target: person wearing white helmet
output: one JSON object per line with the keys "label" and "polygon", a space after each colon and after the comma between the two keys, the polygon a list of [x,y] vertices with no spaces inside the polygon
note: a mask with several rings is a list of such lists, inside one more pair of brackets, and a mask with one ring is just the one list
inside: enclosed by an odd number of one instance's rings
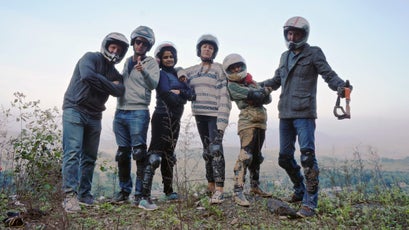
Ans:
{"label": "person wearing white helmet", "polygon": [[117,103],[115,115],[113,123],[113,129],[118,147],[115,158],[118,165],[118,173],[120,190],[114,198],[114,202],[121,203],[128,201],[133,185],[131,175],[131,158],[136,161],[136,167],[135,192],[134,201],[137,206],[141,197],[143,172],[146,162],[147,134],[150,118],[149,106],[151,101],[151,92],[157,87],[159,79],[159,67],[155,58],[146,55],[155,43],[155,38],[153,30],[146,26],[138,26],[131,34],[131,45],[134,51],[133,56],[126,59],[124,64],[123,75],[125,90],[125,94],[117,99]]}
{"label": "person wearing white helmet", "polygon": [[259,179],[260,171],[260,166],[264,159],[261,149],[265,139],[267,116],[266,109],[262,106],[271,102],[270,91],[259,86],[257,82],[253,80],[252,75],[247,72],[247,67],[246,62],[241,55],[235,53],[227,55],[223,62],[223,68],[226,73],[228,81],[228,90],[232,101],[235,101],[237,106],[240,111],[238,123],[238,133],[241,145],[240,152],[234,168],[234,200],[238,205],[248,207],[250,203],[244,194],[244,188],[246,173],[248,169],[250,173],[250,190],[251,194],[258,195],[262,197],[271,197],[273,193],[267,193],[260,188],[260,183]]}
{"label": "person wearing white helmet", "polygon": [[[341,92],[340,88],[344,88],[346,84],[329,65],[322,50],[316,46],[310,46],[307,42],[310,31],[310,26],[307,20],[302,17],[296,16],[287,20],[283,28],[284,33],[284,37],[288,50],[281,55],[279,66],[272,78],[262,82],[261,85],[276,90],[281,87],[281,92],[278,104],[279,116],[280,148],[278,162],[280,166],[286,171],[294,185],[294,194],[287,200],[290,202],[298,202],[302,201],[302,208],[296,213],[301,217],[309,217],[314,216],[318,203],[319,175],[319,169],[316,157],[315,146],[315,133],[317,113],[316,96],[318,75],[321,75],[324,80],[333,91]],[[294,157],[295,149],[295,142],[298,138],[298,141],[301,154],[300,159],[304,174],[301,173],[301,169]]]}
{"label": "person wearing white helmet", "polygon": [[75,212],[81,210],[79,203],[87,205],[92,205],[94,201],[91,191],[92,179],[100,140],[102,112],[106,109],[105,104],[108,99],[109,95],[119,97],[123,95],[125,90],[122,76],[116,69],[114,65],[119,63],[125,55],[129,46],[129,42],[123,34],[115,32],[109,34],[103,39],[100,52],[88,52],[80,58],[76,65],[69,85],[64,95],[63,107],[63,160],[62,164],[63,188],[65,195],[63,206],[66,212]]}
{"label": "person wearing white helmet", "polygon": [[201,63],[190,67],[186,69],[186,74],[191,86],[194,88],[196,95],[196,100],[191,102],[192,114],[195,118],[198,130],[203,147],[203,157],[205,161],[206,175],[208,183],[208,191],[213,194],[210,199],[210,204],[217,204],[223,202],[223,198],[225,175],[225,163],[222,143],[224,132],[228,124],[231,107],[231,103],[227,89],[227,80],[221,64],[214,61],[219,49],[219,44],[217,38],[210,34],[204,34],[198,39],[196,47],[196,54],[201,59]]}
{"label": "person wearing white helmet", "polygon": [[173,169],[176,164],[177,159],[174,151],[178,140],[180,128],[180,121],[184,110],[184,106],[188,100],[194,100],[194,92],[188,87],[187,83],[179,81],[175,67],[177,60],[177,51],[175,45],[170,42],[162,42],[155,50],[155,57],[161,69],[159,83],[156,89],[156,106],[152,116],[151,125],[151,139],[148,151],[147,162],[144,172],[142,194],[142,198],[138,207],[147,210],[154,210],[158,207],[151,201],[151,191],[153,178],[156,169],[160,167],[162,178],[164,196],[163,200],[172,201],[178,200],[179,196],[173,189]]}

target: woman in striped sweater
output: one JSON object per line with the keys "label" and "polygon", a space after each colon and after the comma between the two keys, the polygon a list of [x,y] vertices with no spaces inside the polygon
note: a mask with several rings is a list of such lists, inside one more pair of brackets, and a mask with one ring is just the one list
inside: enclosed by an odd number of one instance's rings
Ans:
{"label": "woman in striped sweater", "polygon": [[199,38],[196,46],[197,56],[201,58],[201,63],[193,66],[186,69],[187,76],[196,93],[196,100],[191,102],[192,108],[192,114],[195,118],[198,130],[203,146],[203,157],[205,161],[206,171],[206,178],[208,182],[208,189],[212,194],[210,201],[211,204],[217,204],[223,202],[223,192],[225,177],[225,163],[222,142],[224,132],[228,124],[229,116],[231,108],[231,103],[227,89],[227,81],[226,76],[223,70],[222,64],[213,62],[217,54],[219,46],[217,38],[209,34],[204,34]]}

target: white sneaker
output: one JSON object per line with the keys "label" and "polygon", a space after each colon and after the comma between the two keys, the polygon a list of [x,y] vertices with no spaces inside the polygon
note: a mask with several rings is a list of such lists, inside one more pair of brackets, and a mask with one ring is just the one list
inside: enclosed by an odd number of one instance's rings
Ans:
{"label": "white sneaker", "polygon": [[215,192],[210,199],[210,204],[219,204],[223,202],[224,201],[224,197],[222,192],[217,190]]}
{"label": "white sneaker", "polygon": [[75,193],[68,193],[65,198],[63,202],[63,206],[64,210],[68,213],[74,213],[80,211],[81,211],[81,206],[80,208],[79,202]]}

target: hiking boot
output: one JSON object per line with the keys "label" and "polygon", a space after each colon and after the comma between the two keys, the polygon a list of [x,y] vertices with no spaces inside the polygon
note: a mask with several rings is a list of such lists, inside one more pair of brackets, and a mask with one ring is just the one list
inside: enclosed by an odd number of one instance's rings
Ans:
{"label": "hiking boot", "polygon": [[152,202],[150,198],[142,198],[139,203],[138,207],[145,210],[152,211],[158,209],[158,206]]}
{"label": "hiking boot", "polygon": [[179,197],[177,193],[176,192],[172,192],[172,193],[166,195],[161,198],[162,201],[178,201],[179,199]]}
{"label": "hiking boot", "polygon": [[290,197],[283,200],[289,203],[297,203],[302,201],[303,200],[303,196],[297,196],[295,193]]}
{"label": "hiking boot", "polygon": [[94,200],[93,196],[89,195],[83,198],[78,198],[79,203],[86,206],[92,206],[94,204]]}
{"label": "hiking boot", "polygon": [[251,187],[250,193],[254,195],[258,195],[265,198],[270,197],[272,197],[272,193],[269,193],[264,191],[259,187],[253,187],[252,189]]}
{"label": "hiking boot", "polygon": [[222,192],[217,190],[215,192],[210,199],[210,204],[219,204],[223,202],[224,201],[224,197]]}
{"label": "hiking boot", "polygon": [[315,216],[315,211],[307,206],[302,206],[302,208],[296,213],[299,217],[304,218],[311,217]]}
{"label": "hiking boot", "polygon": [[81,211],[81,206],[80,208],[79,202],[75,193],[68,193],[65,198],[63,202],[63,206],[64,210],[68,213],[74,213],[80,211]]}
{"label": "hiking boot", "polygon": [[128,201],[129,199],[129,195],[130,193],[120,190],[122,191],[118,192],[114,198],[114,202],[118,204],[120,204]]}
{"label": "hiking boot", "polygon": [[246,198],[243,192],[241,191],[239,192],[234,192],[234,199],[235,203],[241,206],[245,207],[249,207],[250,205],[249,201]]}

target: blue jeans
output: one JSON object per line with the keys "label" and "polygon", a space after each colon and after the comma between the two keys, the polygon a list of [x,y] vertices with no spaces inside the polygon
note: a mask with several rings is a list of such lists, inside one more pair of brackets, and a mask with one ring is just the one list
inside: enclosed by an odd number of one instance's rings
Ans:
{"label": "blue jeans", "polygon": [[[150,115],[149,110],[116,110],[114,119],[113,124],[113,129],[118,147],[127,148],[137,147],[139,146],[146,149],[147,132],[148,130],[150,119]],[[131,152],[128,152],[129,156],[127,161],[120,164],[118,161],[118,167],[121,172],[126,174],[125,180],[119,182],[121,190],[131,194],[132,189],[131,166]],[[141,194],[142,189],[143,165],[137,162],[137,176],[135,184],[135,195]],[[122,172],[124,168],[126,172]]]}
{"label": "blue jeans", "polygon": [[[318,176],[319,172],[318,165],[315,155],[315,127],[316,129],[315,119],[280,119],[279,127],[280,135],[280,156],[279,158],[280,166],[284,168],[287,172],[294,184],[295,194],[298,195],[303,195],[303,205],[314,209],[317,207],[318,199]],[[295,144],[297,137],[301,153],[301,163],[304,170],[307,188],[306,190],[300,171],[300,167],[296,162],[294,158],[295,148]],[[315,189],[310,189],[312,184],[316,184]]]}
{"label": "blue jeans", "polygon": [[91,189],[93,176],[100,138],[101,128],[101,119],[94,119],[89,116],[74,109],[69,108],[63,110],[63,163],[62,167],[63,183],[63,191],[67,193],[72,192],[77,193],[79,198],[84,198],[91,195]]}

